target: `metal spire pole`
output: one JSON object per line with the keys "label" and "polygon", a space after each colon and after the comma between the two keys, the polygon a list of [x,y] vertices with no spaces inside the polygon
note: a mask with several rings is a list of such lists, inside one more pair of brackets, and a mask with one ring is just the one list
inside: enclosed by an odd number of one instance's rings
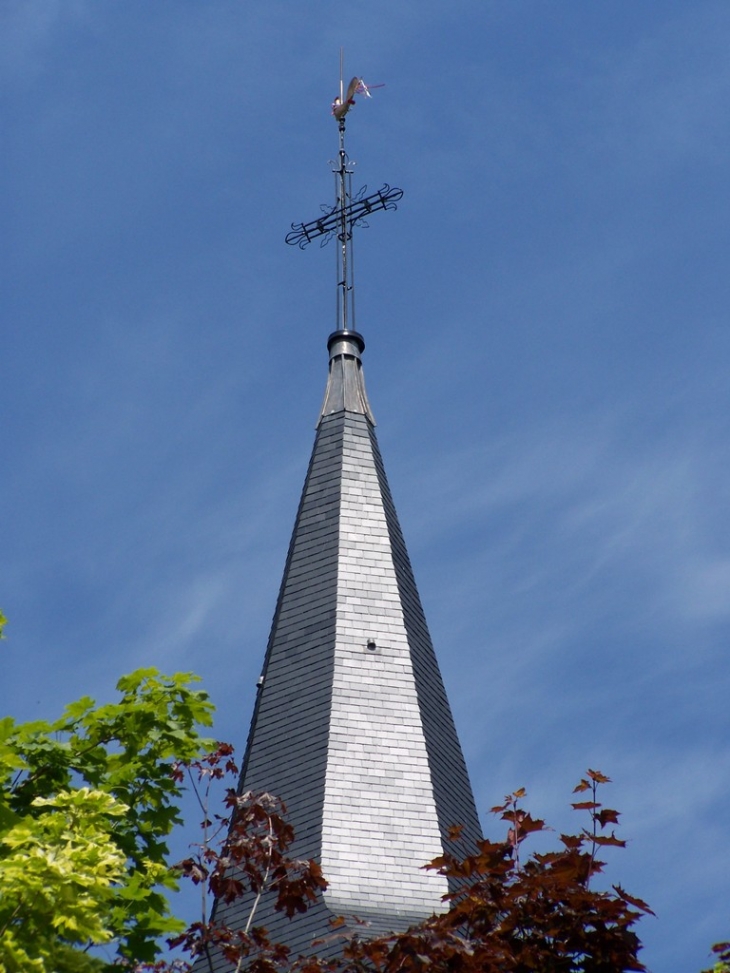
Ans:
{"label": "metal spire pole", "polygon": [[337,327],[344,331],[355,330],[354,303],[354,289],[352,257],[352,229],[348,222],[348,205],[351,200],[351,175],[353,170],[350,166],[345,147],[345,120],[344,116],[338,121],[339,135],[339,143],[338,166],[335,170],[336,192],[336,205],[338,216],[338,240],[337,295]]}

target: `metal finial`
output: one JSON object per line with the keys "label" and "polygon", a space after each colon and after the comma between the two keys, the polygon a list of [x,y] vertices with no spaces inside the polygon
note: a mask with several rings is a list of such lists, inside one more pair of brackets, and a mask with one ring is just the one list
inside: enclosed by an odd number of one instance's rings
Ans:
{"label": "metal finial", "polygon": [[339,136],[339,148],[337,160],[331,163],[335,181],[335,206],[322,206],[323,216],[308,223],[291,223],[291,231],[286,237],[286,243],[304,249],[315,239],[320,238],[320,246],[324,246],[335,235],[337,239],[337,328],[341,331],[355,331],[354,273],[353,256],[353,229],[356,225],[367,227],[366,217],[375,211],[396,209],[398,200],[404,195],[402,190],[385,184],[376,192],[366,196],[366,185],[353,197],[351,179],[355,163],[350,160],[345,149],[345,117],[355,102],[355,94],[370,97],[369,88],[360,77],[353,77],[345,92],[343,77],[343,53],[340,49],[340,92],[333,102],[331,110],[338,124]]}

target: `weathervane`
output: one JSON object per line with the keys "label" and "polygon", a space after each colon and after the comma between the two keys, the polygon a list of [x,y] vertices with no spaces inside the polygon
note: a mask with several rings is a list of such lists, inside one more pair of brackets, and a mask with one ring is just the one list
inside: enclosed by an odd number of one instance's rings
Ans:
{"label": "weathervane", "polygon": [[343,331],[355,331],[355,322],[353,247],[353,228],[357,226],[368,227],[366,217],[379,210],[394,210],[403,195],[403,190],[385,184],[375,193],[365,195],[367,187],[363,186],[353,197],[351,182],[354,164],[345,151],[345,117],[355,102],[355,94],[370,97],[370,89],[384,85],[366,85],[361,77],[353,77],[345,93],[343,81],[343,55],[340,51],[340,92],[332,104],[331,113],[338,122],[339,134],[338,160],[331,163],[335,179],[335,193],[336,201],[334,206],[322,205],[322,217],[307,223],[291,223],[291,231],[286,237],[286,243],[304,249],[315,239],[320,238],[320,246],[325,246],[334,235],[338,241],[337,254],[337,328]]}

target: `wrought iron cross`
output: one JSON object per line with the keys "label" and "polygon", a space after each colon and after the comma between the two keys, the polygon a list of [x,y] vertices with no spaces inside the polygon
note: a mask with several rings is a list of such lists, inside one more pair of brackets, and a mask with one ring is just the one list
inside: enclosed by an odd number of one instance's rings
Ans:
{"label": "wrought iron cross", "polygon": [[353,164],[345,151],[345,116],[353,104],[355,94],[364,94],[369,97],[369,91],[362,79],[353,78],[345,94],[343,84],[341,63],[340,94],[332,106],[332,113],[338,122],[339,134],[339,149],[337,161],[331,163],[335,181],[335,206],[322,205],[322,217],[306,223],[291,223],[291,231],[286,237],[286,243],[304,249],[314,240],[319,238],[322,247],[335,235],[338,242],[337,253],[337,326],[339,330],[355,331],[353,231],[354,226],[368,227],[367,218],[373,211],[397,209],[397,203],[403,196],[403,190],[385,184],[375,193],[365,195],[367,187],[363,186],[353,197],[352,182]]}

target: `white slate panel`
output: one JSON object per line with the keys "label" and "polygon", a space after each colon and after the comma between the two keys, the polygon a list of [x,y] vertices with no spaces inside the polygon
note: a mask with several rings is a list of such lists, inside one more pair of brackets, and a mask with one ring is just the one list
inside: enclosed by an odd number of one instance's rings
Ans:
{"label": "white slate panel", "polygon": [[421,867],[443,850],[413,670],[384,507],[368,430],[365,422],[346,422],[343,438],[335,650],[322,834],[322,867],[330,885],[324,899],[333,912],[351,913],[366,907],[427,915],[443,909],[442,897],[448,890],[445,878]]}

